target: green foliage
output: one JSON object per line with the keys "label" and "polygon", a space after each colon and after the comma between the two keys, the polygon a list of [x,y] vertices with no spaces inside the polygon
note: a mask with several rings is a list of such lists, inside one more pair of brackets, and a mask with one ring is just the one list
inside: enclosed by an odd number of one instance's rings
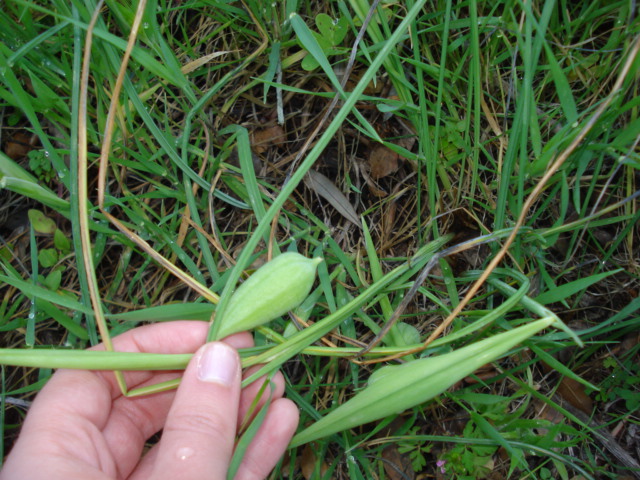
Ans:
{"label": "green foliage", "polygon": [[54,242],[55,248],[61,252],[62,254],[66,254],[70,252],[72,247],[70,239],[59,229],[54,230]]}
{"label": "green foliage", "polygon": [[[510,460],[509,472],[531,470],[530,462],[527,458],[534,452],[546,452],[576,446],[580,441],[581,433],[573,427],[562,422],[557,423],[537,418],[527,418],[529,395],[524,389],[509,397],[463,391],[450,395],[470,414],[470,419],[464,427],[462,437],[467,440],[463,443],[457,443],[439,457],[446,462],[446,471],[455,478],[487,478],[494,470],[496,452],[501,445],[506,451]],[[565,462],[553,457],[551,461],[556,478],[568,479]],[[513,404],[519,405],[518,409],[513,409]]]}
{"label": "green foliage", "polygon": [[39,210],[31,209],[28,213],[29,218],[33,227],[36,232],[44,234],[53,234],[57,229],[56,225],[53,219],[49,217],[45,216],[43,212]]}
{"label": "green foliage", "polygon": [[39,248],[37,256],[38,262],[40,266],[46,269],[52,269],[45,275],[39,273],[38,278],[40,283],[52,291],[57,291],[60,287],[63,273],[65,272],[65,265],[57,265],[62,258],[71,252],[71,240],[56,225],[53,219],[45,215],[41,210],[31,209],[28,212],[28,216],[35,232],[49,236],[53,235],[53,240],[54,248]]}
{"label": "green foliage", "polygon": [[[288,394],[300,406],[304,428],[330,415],[365,390],[366,379],[397,367],[362,363],[422,343],[460,301],[521,215],[527,220],[501,265],[449,329],[425,351],[401,357],[402,361],[440,356],[550,315],[575,319],[587,347],[565,363],[553,355],[580,342],[563,331],[546,330],[530,346],[528,360],[509,353],[496,377],[440,398],[432,417],[416,419],[398,442],[416,472],[444,469],[450,478],[483,478],[492,466],[505,477],[587,478],[612,468],[572,454],[597,451],[607,465],[615,465],[590,429],[570,416],[556,424],[535,417],[531,398],[550,404],[554,385],[533,365],[541,359],[564,376],[598,385],[591,398],[614,405],[611,415],[625,418],[638,407],[636,349],[614,357],[606,348],[637,327],[639,273],[633,256],[638,244],[638,113],[637,60],[603,115],[594,119],[628,57],[640,24],[629,1],[559,2],[381,2],[359,45],[348,88],[341,92],[339,74],[370,7],[371,1],[201,2],[190,0],[180,3],[150,2],[124,80],[108,168],[106,207],[153,248],[222,298],[217,306],[188,291],[129,238],[116,231],[97,210],[92,182],[88,216],[93,258],[100,262],[100,291],[113,334],[150,320],[209,319],[214,312],[223,313],[233,291],[260,257],[289,250],[324,259],[310,295],[295,312],[255,331],[257,348],[243,354],[246,365],[262,365],[252,378],[295,358],[295,368],[286,368]],[[65,219],[34,209],[28,214],[35,233],[31,243],[9,231],[0,250],[4,299],[0,306],[0,327],[12,344],[44,342],[48,325],[77,348],[98,342],[78,244],[77,177],[80,62],[93,2],[42,2],[6,0],[0,12],[0,100],[4,144],[15,129],[29,133],[37,146],[23,163],[0,152],[0,188],[60,213]],[[90,183],[94,179],[114,86],[137,2],[107,2],[96,25],[89,76],[88,125]],[[327,477],[370,478],[382,471],[372,439],[400,414],[394,411],[386,419],[317,440],[316,449],[331,458]],[[364,228],[344,221],[302,181],[311,169],[323,172],[364,220]],[[397,322],[370,355],[357,354],[388,323],[433,255],[475,237],[475,247],[438,260]],[[400,155],[397,174],[371,179],[370,152],[379,143]],[[468,419],[463,429],[448,437],[432,435],[439,413],[457,406]],[[251,146],[252,133],[277,121],[287,139],[279,146],[258,153]],[[558,155],[568,152],[567,160],[545,185],[543,194],[525,211],[525,200]],[[294,478],[302,449],[295,448],[273,478]],[[324,124],[319,124],[335,92],[340,100]],[[495,462],[500,449],[508,452],[509,463]],[[575,150],[566,149],[593,122]],[[137,359],[115,357],[117,367]]]}
{"label": "green foliage", "polygon": [[[328,14],[320,13],[315,17],[315,23],[318,31],[312,31],[312,33],[325,56],[329,58],[334,56],[343,55],[349,50],[340,46],[346,37],[348,30],[348,22],[346,17],[340,17],[334,21]],[[304,58],[301,65],[303,69],[310,71],[315,70],[319,65],[318,61],[311,54],[307,54]]]}
{"label": "green foliage", "polygon": [[[427,443],[420,443],[416,442],[400,441],[398,444],[398,451],[404,454],[408,454],[411,461],[412,469],[415,473],[422,472],[424,467],[427,465],[427,456],[431,451],[434,445]],[[420,427],[416,426],[409,431],[409,435],[415,435]]]}
{"label": "green foliage", "polygon": [[605,358],[603,362],[603,366],[608,373],[607,377],[599,384],[600,391],[596,393],[596,400],[606,403],[621,399],[625,402],[626,411],[633,412],[640,408],[640,392],[638,391],[640,383],[640,365],[631,359],[635,356],[632,354],[626,356],[628,360],[623,362],[611,357]]}
{"label": "green foliage", "polygon": [[28,159],[29,169],[35,174],[37,178],[46,183],[50,182],[56,174],[55,170],[50,161],[48,152],[41,150],[30,150],[28,153]]}
{"label": "green foliage", "polygon": [[40,249],[38,253],[38,258],[39,262],[44,268],[48,268],[54,266],[58,261],[58,254],[57,250],[50,248],[46,248],[44,249]]}

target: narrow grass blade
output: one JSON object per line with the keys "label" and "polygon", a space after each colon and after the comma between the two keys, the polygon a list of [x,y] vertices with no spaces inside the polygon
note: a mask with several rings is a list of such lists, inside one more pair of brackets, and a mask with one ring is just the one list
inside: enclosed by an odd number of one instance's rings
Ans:
{"label": "narrow grass blade", "polygon": [[39,286],[33,284],[20,279],[14,278],[4,275],[0,275],[0,282],[4,282],[17,288],[29,298],[39,298],[58,305],[87,314],[91,314],[92,311],[79,302],[68,297]]}
{"label": "narrow grass blade", "polygon": [[[247,451],[263,423],[271,404],[271,399],[270,396],[257,413],[237,442],[235,448],[227,473],[227,479],[232,480],[234,479],[238,470],[239,469]],[[256,401],[262,395],[268,382],[265,382],[265,384],[256,397]]]}
{"label": "narrow grass blade", "polygon": [[611,271],[592,275],[589,277],[576,280],[560,286],[539,295],[534,300],[542,305],[562,301],[573,295],[606,278],[622,271],[624,269],[618,269]]}
{"label": "narrow grass blade", "polygon": [[15,162],[5,155],[4,153],[0,152],[0,189],[5,188],[14,192],[36,200],[43,204],[52,208],[67,216],[69,215],[69,202],[59,197],[49,189],[41,185],[35,178]]}

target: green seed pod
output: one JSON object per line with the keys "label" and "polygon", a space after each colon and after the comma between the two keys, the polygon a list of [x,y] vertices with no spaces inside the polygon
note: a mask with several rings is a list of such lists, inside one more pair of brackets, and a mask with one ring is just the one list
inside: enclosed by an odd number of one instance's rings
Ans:
{"label": "green seed pod", "polygon": [[480,341],[443,355],[415,360],[402,365],[391,365],[382,367],[371,376],[368,386],[347,401],[295,436],[290,443],[290,447],[301,445],[335,433],[404,411],[437,396],[459,380],[469,375],[483,365],[495,360],[526,339],[552,324],[555,320],[550,316]]}
{"label": "green seed pod", "polygon": [[222,319],[217,317],[215,321],[221,322],[218,332],[218,338],[223,338],[237,332],[248,330],[277,318],[300,304],[308,295],[314,282],[317,265],[323,260],[319,258],[309,259],[295,252],[288,252],[280,255],[261,267],[236,290],[230,299]]}

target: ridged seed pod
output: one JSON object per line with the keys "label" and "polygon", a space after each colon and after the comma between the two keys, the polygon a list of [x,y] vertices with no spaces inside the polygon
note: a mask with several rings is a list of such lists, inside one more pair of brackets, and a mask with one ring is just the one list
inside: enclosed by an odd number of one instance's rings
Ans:
{"label": "ridged seed pod", "polygon": [[218,331],[218,338],[223,338],[237,332],[249,330],[272,320],[280,316],[299,305],[308,295],[314,282],[317,266],[322,260],[321,258],[309,259],[295,252],[288,252],[280,255],[261,267],[242,284],[234,293],[231,298],[222,318],[216,318],[216,322],[222,322]]}
{"label": "ridged seed pod", "polygon": [[347,429],[380,419],[392,414],[396,414],[420,404],[438,395],[461,379],[469,375],[482,366],[499,358],[520,343],[553,323],[555,319],[548,317],[493,336],[443,355],[415,360],[402,365],[391,365],[382,367],[373,374],[367,387],[295,436],[290,443],[290,447],[298,446]]}

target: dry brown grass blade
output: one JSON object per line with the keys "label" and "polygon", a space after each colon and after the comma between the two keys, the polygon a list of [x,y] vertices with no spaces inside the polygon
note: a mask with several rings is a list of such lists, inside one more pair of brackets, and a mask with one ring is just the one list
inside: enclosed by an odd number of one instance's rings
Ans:
{"label": "dry brown grass blade", "polygon": [[[204,231],[190,219],[190,208],[188,204],[184,207],[182,220],[178,232],[178,237],[175,243],[180,247],[182,247],[190,226],[195,228],[202,232]],[[205,135],[206,141],[203,160],[198,174],[201,178],[204,174],[208,165],[209,159],[209,154],[211,142],[210,133],[202,121],[203,130]],[[192,193],[195,198],[199,185],[195,182],[192,187]],[[171,263],[175,261],[177,255],[173,253]]]}
{"label": "dry brown grass blade", "polygon": [[218,238],[215,218],[214,197],[214,192],[221,177],[223,172],[223,168],[219,168],[211,182],[211,186],[208,193],[208,202],[209,220],[211,231],[211,236],[205,234],[208,240],[218,251],[222,255],[225,262],[229,268],[233,267],[235,265],[235,261],[232,257],[223,247],[221,242]]}
{"label": "dry brown grass blade", "polygon": [[219,297],[205,286],[198,282],[159,253],[155,251],[151,245],[131,230],[105,209],[104,204],[108,162],[114,130],[115,119],[119,106],[119,98],[131,53],[137,39],[137,35],[142,19],[142,14],[146,5],[146,0],[140,0],[137,13],[132,26],[126,49],[123,56],[120,69],[112,94],[112,99],[107,118],[104,138],[101,150],[98,180],[98,206],[107,219],[132,241],[135,243],[161,265],[195,291],[214,304],[218,302]]}
{"label": "dry brown grass blade", "polygon": [[105,323],[99,291],[94,272],[93,257],[91,253],[91,245],[88,221],[89,216],[88,209],[87,170],[87,155],[88,151],[86,126],[87,110],[88,82],[93,31],[104,1],[100,0],[93,14],[87,30],[87,36],[83,56],[83,62],[81,76],[79,113],[78,152],[78,188],[79,220],[81,235],[82,252],[84,267],[87,273],[87,280],[91,302],[97,321],[98,329],[107,350],[114,350]]}
{"label": "dry brown grass blade", "polygon": [[489,276],[502,260],[522,227],[532,206],[546,187],[548,182],[585,138],[621,90],[622,85],[630,70],[640,49],[640,35],[634,41],[620,73],[610,92],[568,147],[559,154],[524,202],[522,210],[511,233],[501,248],[482,274],[471,287],[465,296],[444,321],[437,327],[420,347],[376,360],[379,362],[395,360],[409,354],[419,353],[428,347],[430,343],[437,339],[470,302]]}
{"label": "dry brown grass blade", "polygon": [[[93,31],[104,1],[100,0],[93,13],[88,27],[83,56],[83,60],[80,83],[78,130],[78,187],[79,221],[83,261],[87,279],[89,294],[97,325],[102,341],[107,351],[113,351],[113,347],[104,315],[93,260],[89,227],[87,172],[88,168],[87,123],[87,108],[88,86]],[[122,392],[126,394],[127,388],[122,372],[114,371],[118,384]]]}

